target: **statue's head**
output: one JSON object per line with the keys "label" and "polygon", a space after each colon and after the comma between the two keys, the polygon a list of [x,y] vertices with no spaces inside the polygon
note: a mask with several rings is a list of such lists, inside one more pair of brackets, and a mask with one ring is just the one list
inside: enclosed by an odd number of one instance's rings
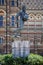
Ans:
{"label": "statue's head", "polygon": [[24,3],[22,6],[22,11],[25,12],[26,12],[26,7]]}

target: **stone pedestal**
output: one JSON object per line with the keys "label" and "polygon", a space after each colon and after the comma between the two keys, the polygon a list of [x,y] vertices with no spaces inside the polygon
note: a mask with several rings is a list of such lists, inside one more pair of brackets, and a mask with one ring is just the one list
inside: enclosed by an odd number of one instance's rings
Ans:
{"label": "stone pedestal", "polygon": [[30,46],[29,41],[14,41],[12,44],[12,51],[13,57],[25,57],[29,55],[30,53]]}

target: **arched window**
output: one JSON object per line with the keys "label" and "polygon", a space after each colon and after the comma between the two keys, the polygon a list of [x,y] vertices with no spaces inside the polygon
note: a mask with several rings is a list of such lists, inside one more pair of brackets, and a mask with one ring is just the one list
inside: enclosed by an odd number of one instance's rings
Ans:
{"label": "arched window", "polygon": [[4,26],[3,25],[3,16],[0,16],[0,27]]}
{"label": "arched window", "polygon": [[4,5],[4,0],[0,0],[0,5]]}
{"label": "arched window", "polygon": [[12,16],[12,26],[14,26],[14,22],[15,20],[14,16]]}
{"label": "arched window", "polygon": [[11,1],[11,6],[14,6],[15,5],[14,0]]}

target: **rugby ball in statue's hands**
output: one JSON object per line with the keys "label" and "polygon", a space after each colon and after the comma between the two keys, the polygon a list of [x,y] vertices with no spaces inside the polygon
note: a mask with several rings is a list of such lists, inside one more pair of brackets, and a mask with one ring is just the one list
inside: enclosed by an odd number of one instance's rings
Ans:
{"label": "rugby ball in statue's hands", "polygon": [[23,21],[27,21],[28,19],[28,14],[25,14],[23,18],[22,19]]}

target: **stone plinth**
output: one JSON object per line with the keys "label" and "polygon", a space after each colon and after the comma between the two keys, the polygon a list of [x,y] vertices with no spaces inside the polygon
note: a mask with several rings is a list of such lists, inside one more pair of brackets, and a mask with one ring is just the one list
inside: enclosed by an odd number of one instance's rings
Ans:
{"label": "stone plinth", "polygon": [[29,41],[14,41],[12,44],[12,51],[13,57],[25,57],[29,55],[30,53],[30,46]]}

